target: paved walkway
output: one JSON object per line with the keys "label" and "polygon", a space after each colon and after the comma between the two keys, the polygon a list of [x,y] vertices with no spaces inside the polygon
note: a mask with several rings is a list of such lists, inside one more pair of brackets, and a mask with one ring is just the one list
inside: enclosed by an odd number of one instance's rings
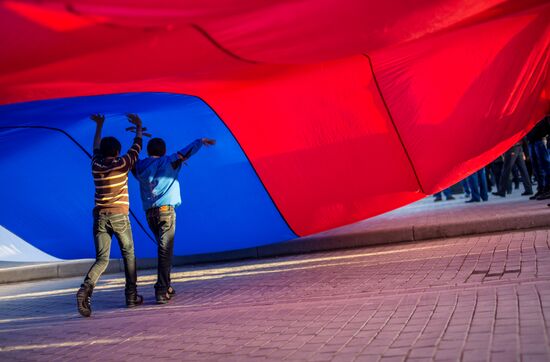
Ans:
{"label": "paved walkway", "polygon": [[[511,194],[504,198],[490,195],[488,202],[472,203],[465,203],[466,199],[461,195],[455,195],[456,199],[451,201],[434,202],[434,197],[427,197],[414,203],[384,214],[346,226],[318,234],[323,236],[328,235],[340,235],[357,232],[413,227],[418,231],[427,230],[454,223],[464,230],[467,225],[481,222],[498,223],[503,220],[518,219],[525,217],[534,218],[541,216],[550,217],[550,209],[547,205],[550,200],[534,201],[525,196],[520,195],[523,190],[517,189]],[[416,235],[417,238],[422,238],[422,235]]]}
{"label": "paved walkway", "polygon": [[174,277],[174,286],[178,292],[177,298],[165,307],[153,304],[153,274],[142,272],[139,283],[147,304],[131,310],[123,308],[123,274],[104,277],[93,295],[94,315],[88,319],[80,318],[75,311],[74,294],[82,278],[60,279],[0,286],[0,360],[66,360],[85,359],[106,361],[162,359],[243,361],[247,360],[422,361],[428,360],[503,361],[550,361],[550,250],[548,230],[530,230],[488,235],[413,242],[288,257],[177,268]]}
{"label": "paved walkway", "polygon": [[[415,203],[382,215],[350,225],[314,235],[285,242],[238,250],[211,254],[180,256],[174,259],[175,265],[184,265],[202,262],[222,261],[303,253],[408,241],[416,241],[446,237],[451,237],[534,228],[550,228],[550,208],[546,206],[549,201],[531,201],[526,197],[520,197],[521,190],[514,190],[514,194],[504,198],[490,196],[489,202],[465,204],[465,199],[458,196],[456,200],[434,203],[433,198],[428,197]],[[81,276],[86,273],[93,261],[92,259],[38,263],[12,262],[0,262],[0,283],[15,282],[61,277]],[[138,266],[141,270],[156,267],[156,259],[138,259]],[[112,260],[107,272],[119,272],[123,270],[123,263],[119,260]]]}

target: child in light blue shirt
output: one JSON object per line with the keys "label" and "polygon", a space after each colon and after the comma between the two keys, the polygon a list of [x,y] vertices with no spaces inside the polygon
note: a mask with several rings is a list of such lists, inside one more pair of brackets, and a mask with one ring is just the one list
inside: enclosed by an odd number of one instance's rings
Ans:
{"label": "child in light blue shirt", "polygon": [[176,292],[170,285],[170,274],[172,261],[176,219],[175,208],[181,204],[181,199],[178,175],[182,167],[182,163],[193,155],[203,146],[215,145],[215,140],[205,138],[197,139],[174,154],[166,156],[166,144],[161,138],[154,138],[149,141],[147,146],[148,158],[137,161],[132,172],[140,184],[140,193],[149,226],[155,237],[158,244],[158,267],[157,282],[155,286],[156,299],[158,304],[166,304]]}

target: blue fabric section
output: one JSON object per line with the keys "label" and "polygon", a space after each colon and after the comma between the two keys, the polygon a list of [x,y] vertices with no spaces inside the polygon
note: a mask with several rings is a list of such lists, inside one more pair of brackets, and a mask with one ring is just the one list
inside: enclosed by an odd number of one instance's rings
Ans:
{"label": "blue fabric section", "polygon": [[197,139],[179,151],[169,156],[159,157],[149,157],[138,161],[135,167],[134,175],[139,182],[141,198],[144,210],[165,205],[177,207],[181,204],[180,187],[178,178],[182,165],[174,168],[173,163],[179,160],[178,154],[182,154],[182,157],[189,158],[197,152],[201,148],[202,144],[201,140]]}
{"label": "blue fabric section", "polygon": [[[283,220],[237,142],[223,123],[207,105],[195,97],[157,93],[141,93],[64,99],[0,106],[0,126],[26,126],[37,125],[62,128],[91,153],[95,124],[87,118],[92,113],[105,113],[107,118],[102,136],[115,136],[121,141],[123,150],[130,146],[134,135],[123,130],[129,125],[124,116],[126,112],[139,113],[150,133],[166,141],[168,154],[176,152],[181,146],[198,137],[209,137],[217,140],[217,145],[196,153],[180,171],[182,204],[178,209],[175,245],[175,256],[239,249],[288,240],[296,237]],[[4,206],[0,209],[0,224],[20,237],[48,254],[65,259],[93,257],[92,216],[94,190],[89,157],[65,135],[55,131],[39,129],[0,129],[0,167],[3,176],[0,180],[0,198]],[[156,246],[132,219],[137,257],[156,257]],[[136,180],[129,176],[130,207],[148,231]],[[112,247],[112,257],[119,257],[118,247]]]}

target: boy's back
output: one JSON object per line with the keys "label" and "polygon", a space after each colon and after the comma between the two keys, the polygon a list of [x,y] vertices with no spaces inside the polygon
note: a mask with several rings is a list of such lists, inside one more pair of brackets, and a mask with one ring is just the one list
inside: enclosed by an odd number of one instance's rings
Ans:
{"label": "boy's back", "polygon": [[140,185],[140,192],[144,210],[165,205],[169,205],[177,207],[181,204],[180,189],[178,178],[178,174],[181,168],[181,164],[174,167],[175,160],[173,156],[151,157],[138,161],[134,170],[134,174]]}
{"label": "boy's back", "polygon": [[181,169],[182,162],[190,157],[200,149],[203,143],[201,139],[197,139],[179,151],[173,154],[165,156],[153,156],[137,161],[133,173],[140,185],[140,192],[144,210],[168,205],[176,207],[181,204],[180,187],[178,179],[178,175]]}
{"label": "boy's back", "polygon": [[95,188],[95,206],[94,211],[107,210],[113,213],[127,214],[129,210],[128,181],[128,173],[135,163],[141,148],[141,138],[136,138],[133,145],[123,157],[102,157],[98,150],[94,150],[94,155],[92,161],[92,172]]}

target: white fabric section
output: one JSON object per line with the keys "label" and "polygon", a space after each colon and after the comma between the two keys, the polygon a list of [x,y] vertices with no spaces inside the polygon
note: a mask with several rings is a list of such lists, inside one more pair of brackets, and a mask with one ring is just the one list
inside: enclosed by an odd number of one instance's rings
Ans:
{"label": "white fabric section", "polygon": [[36,262],[57,261],[61,260],[43,252],[25,241],[14,234],[0,224],[0,261],[21,262]]}

